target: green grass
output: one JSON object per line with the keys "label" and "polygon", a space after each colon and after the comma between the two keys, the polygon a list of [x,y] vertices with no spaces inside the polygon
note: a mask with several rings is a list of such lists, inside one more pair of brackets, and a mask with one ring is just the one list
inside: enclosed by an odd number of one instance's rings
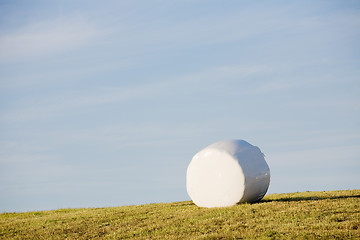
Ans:
{"label": "green grass", "polygon": [[198,207],[189,201],[183,202],[104,208],[72,209],[62,209],[51,211],[43,211],[19,213],[0,213],[0,239],[151,239],[288,239],[360,239],[360,190],[347,190],[345,191],[309,192],[285,194],[277,194],[267,195],[261,202],[253,204],[240,204],[232,207],[207,209]]}

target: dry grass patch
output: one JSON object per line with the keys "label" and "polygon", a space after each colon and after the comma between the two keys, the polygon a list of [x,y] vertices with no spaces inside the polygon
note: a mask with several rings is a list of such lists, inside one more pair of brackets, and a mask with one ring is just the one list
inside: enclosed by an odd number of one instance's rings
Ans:
{"label": "dry grass patch", "polygon": [[74,209],[62,209],[51,211],[46,211],[19,213],[4,213],[0,215],[0,239],[360,239],[360,190],[348,190],[344,191],[308,192],[285,194],[277,194],[267,195],[261,202],[253,204],[240,204],[236,206],[225,208],[200,208],[189,201],[185,202],[104,208]]}

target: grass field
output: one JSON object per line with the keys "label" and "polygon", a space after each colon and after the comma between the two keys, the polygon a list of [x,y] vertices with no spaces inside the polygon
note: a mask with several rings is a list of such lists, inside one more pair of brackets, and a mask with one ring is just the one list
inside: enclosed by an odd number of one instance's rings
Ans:
{"label": "grass field", "polygon": [[347,190],[345,191],[309,192],[285,194],[275,194],[267,195],[261,202],[253,204],[240,204],[236,206],[225,208],[199,208],[190,201],[182,202],[103,208],[71,209],[62,209],[51,211],[43,211],[20,213],[1,213],[0,218],[0,239],[301,239],[360,239],[360,190]]}

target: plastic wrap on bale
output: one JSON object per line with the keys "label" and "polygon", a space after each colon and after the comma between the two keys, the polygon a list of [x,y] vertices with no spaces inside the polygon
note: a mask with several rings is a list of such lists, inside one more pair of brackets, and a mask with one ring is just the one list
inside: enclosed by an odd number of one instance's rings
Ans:
{"label": "plastic wrap on bale", "polygon": [[258,147],[254,146],[243,140],[225,140],[210,145],[199,152],[194,156],[189,165],[187,171],[186,182],[187,192],[195,204],[200,207],[223,207],[232,206],[238,203],[245,202],[250,203],[260,201],[266,193],[270,182],[270,171],[263,154]]}

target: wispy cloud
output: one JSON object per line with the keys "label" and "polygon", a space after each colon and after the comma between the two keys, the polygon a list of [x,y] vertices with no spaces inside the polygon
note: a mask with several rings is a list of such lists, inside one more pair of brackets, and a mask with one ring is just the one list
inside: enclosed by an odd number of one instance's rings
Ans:
{"label": "wispy cloud", "polygon": [[269,192],[290,192],[312,190],[310,191],[321,190],[327,190],[348,189],[356,188],[359,181],[360,162],[357,160],[359,155],[359,144],[344,145],[340,143],[330,147],[319,147],[312,149],[289,151],[284,151],[276,153],[270,153],[265,156],[272,172],[272,183]]}
{"label": "wispy cloud", "polygon": [[[26,144],[19,141],[0,141],[0,176],[3,183],[11,183],[26,182],[47,181],[53,177],[63,175],[74,169],[72,165],[62,163],[61,158],[57,155],[50,153],[44,144],[36,145],[36,143]],[[3,188],[5,184],[1,184],[0,187]]]}
{"label": "wispy cloud", "polygon": [[62,18],[50,20],[46,20],[30,23],[22,28],[11,31],[0,35],[0,63],[7,63],[20,60],[32,60],[46,56],[67,52],[82,45],[86,45],[90,40],[99,35],[99,30],[93,25],[83,19],[75,17],[68,19]]}
{"label": "wispy cloud", "polygon": [[[226,81],[246,81],[246,78],[252,75],[262,74],[265,72],[272,71],[271,67],[265,66],[251,66],[236,65],[232,66],[224,66],[184,75],[170,79],[163,79],[150,83],[146,83],[124,87],[103,87],[99,89],[86,89],[86,93],[80,90],[55,96],[48,96],[47,101],[42,101],[41,103],[31,104],[31,100],[27,99],[23,107],[11,110],[7,113],[3,113],[0,117],[0,121],[11,122],[26,121],[41,118],[53,117],[64,112],[66,110],[99,105],[113,103],[119,103],[139,99],[144,99],[164,94],[176,95],[180,91],[195,92],[202,88],[212,87],[219,83],[224,87]],[[190,84],[193,87],[189,88]]]}
{"label": "wispy cloud", "polygon": [[[200,92],[205,93],[211,92],[220,95],[241,95],[249,97],[288,91],[297,91],[303,88],[313,89],[315,87],[321,89],[323,86],[341,84],[336,76],[326,73],[310,76],[301,74],[302,69],[307,68],[308,66],[321,65],[323,62],[316,62],[306,63],[301,62],[284,64],[245,65],[241,64],[237,65],[225,65],[212,68],[208,68],[198,71],[169,78],[165,77],[158,79],[150,77],[146,83],[136,84],[128,84],[128,86],[119,87],[105,84],[100,88],[96,88],[74,89],[68,92],[61,92],[61,94],[46,96],[47,100],[40,102],[36,99],[20,99],[19,107],[3,112],[0,116],[0,121],[5,122],[23,122],[36,119],[49,118],[55,117],[61,114],[66,114],[67,111],[80,108],[93,107],[114,103],[127,103],[139,99],[143,100],[161,96],[179,96],[185,93],[195,95]],[[324,106],[341,106],[348,104],[349,107],[357,108],[357,104],[350,104],[353,99],[311,99],[310,102],[305,99],[295,103],[291,103],[293,107],[304,107],[315,104],[319,107]],[[353,79],[343,80],[348,81],[352,84]],[[294,76],[295,72],[300,74]],[[126,80],[131,82],[131,78]]]}

